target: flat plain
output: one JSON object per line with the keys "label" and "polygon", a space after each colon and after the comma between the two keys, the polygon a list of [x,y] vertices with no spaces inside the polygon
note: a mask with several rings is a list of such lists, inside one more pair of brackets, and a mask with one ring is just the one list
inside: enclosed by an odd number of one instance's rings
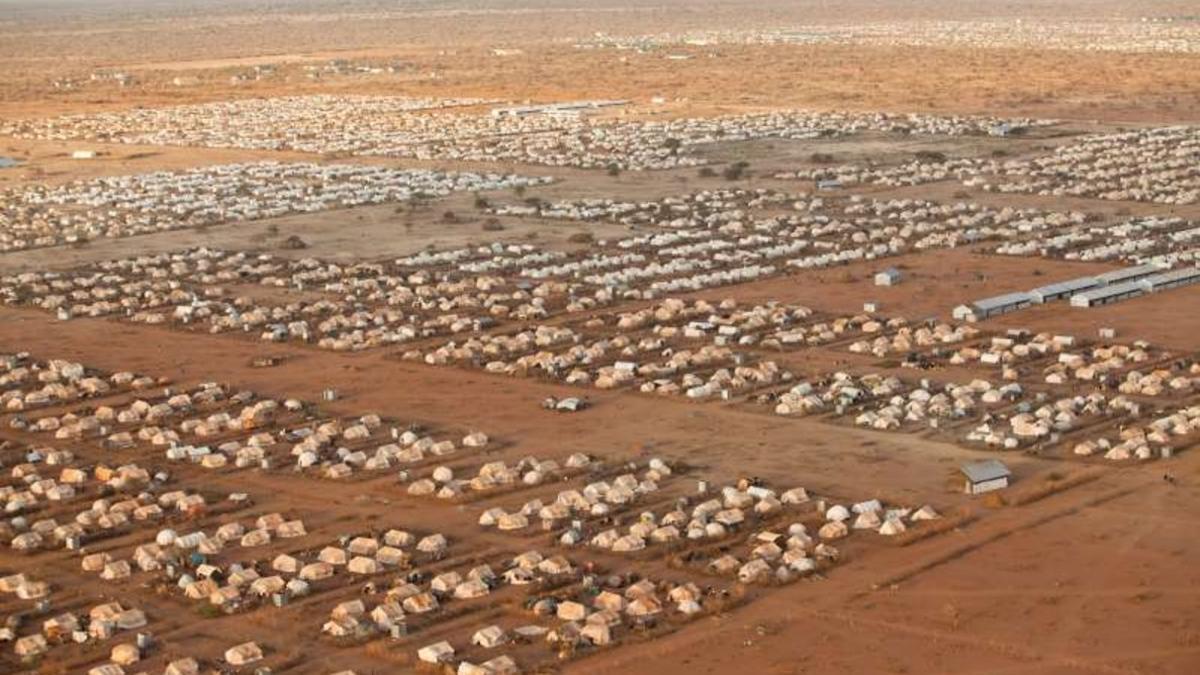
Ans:
{"label": "flat plain", "polygon": [[[0,2],[0,159],[0,274],[0,671],[49,673],[443,672],[1192,674],[1200,670],[1200,543],[1190,514],[1200,508],[1200,271],[1200,21],[1188,2],[883,3],[490,0],[485,2]],[[1006,469],[1004,489],[973,495],[964,465]]]}

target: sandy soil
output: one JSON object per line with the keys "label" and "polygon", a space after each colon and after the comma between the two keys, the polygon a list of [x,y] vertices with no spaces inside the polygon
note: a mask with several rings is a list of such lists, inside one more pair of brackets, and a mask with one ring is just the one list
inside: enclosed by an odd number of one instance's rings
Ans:
{"label": "sandy soil", "polygon": [[[683,633],[646,649],[628,650],[617,666],[652,672],[727,672],[753,662],[765,672],[876,673],[936,672],[941,673],[1186,673],[1194,670],[1200,649],[1194,629],[1196,573],[1180,563],[1189,555],[1188,519],[1179,516],[1198,496],[1196,489],[1167,486],[1154,472],[1124,472],[1010,512],[989,515],[983,522],[916,551],[893,551],[888,560],[873,559],[871,571],[859,568],[840,577],[772,598],[713,624],[703,635]],[[614,665],[598,662],[581,666],[579,672],[599,672]],[[1195,477],[1195,457],[1176,468]]]}
{"label": "sandy soil", "polygon": [[[39,11],[18,6],[11,21],[0,26],[0,62],[6,87],[0,88],[0,114],[25,116],[130,105],[339,90],[439,96],[450,87],[459,94],[512,99],[631,98],[644,100],[658,94],[697,111],[751,106],[978,112],[1128,121],[1197,119],[1196,55],[830,46],[750,46],[688,47],[670,51],[695,57],[686,61],[667,60],[662,52],[579,51],[562,41],[594,34],[636,35],[704,29],[756,29],[801,23],[887,21],[890,12],[864,0],[849,4],[726,1],[697,7],[681,0],[605,4],[579,8],[488,3],[482,6],[409,9],[290,3],[261,14],[241,12],[237,5],[189,4],[167,14],[101,5],[93,12],[47,21]],[[1157,0],[1134,11],[1121,2],[1005,3],[983,7],[925,0],[903,10],[902,19],[1042,18],[1083,19],[1186,15],[1187,3]],[[410,67],[390,76],[306,79],[304,63],[329,58],[402,61]],[[96,68],[133,71],[140,82],[128,89],[85,81]],[[228,77],[265,60],[281,66],[278,77],[231,86]],[[200,77],[200,87],[177,87],[169,84],[177,74]],[[83,82],[76,90],[55,90],[50,81],[66,77]],[[491,48],[517,45],[522,53],[496,57]]]}
{"label": "sandy soil", "polygon": [[[432,369],[396,361],[384,353],[343,355],[93,320],[76,320],[65,332],[46,314],[0,311],[0,334],[6,349],[28,346],[109,369],[127,368],[163,374],[180,383],[216,378],[271,395],[315,398],[323,388],[336,387],[343,399],[327,406],[334,412],[374,411],[444,429],[483,428],[505,444],[498,456],[584,451],[603,457],[659,455],[685,460],[713,480],[745,472],[831,494],[905,501],[934,499],[946,513],[962,507],[980,517],[959,530],[902,548],[881,547],[852,558],[827,578],[774,592],[733,613],[703,620],[668,638],[613,650],[575,662],[569,670],[586,672],[617,668],[631,672],[721,672],[753,662],[769,672],[1113,672],[1189,673],[1200,656],[1195,630],[1194,574],[1182,562],[1197,553],[1186,514],[1200,499],[1200,460],[1188,453],[1171,466],[1180,484],[1163,485],[1157,468],[1104,470],[1098,480],[1029,505],[992,510],[946,490],[946,477],[958,461],[983,454],[911,436],[860,431],[816,421],[777,419],[737,407],[701,406],[622,393],[590,392],[595,408],[575,417],[556,417],[537,410],[537,400],[571,389],[450,369]],[[244,471],[216,476],[185,467],[177,469],[179,481],[202,480],[209,491],[252,491],[256,512],[282,510],[306,518],[314,545],[342,530],[340,523],[401,521],[451,533],[472,548],[488,545],[471,524],[446,509],[428,509],[406,498],[388,477],[342,487],[322,480],[319,507],[310,496],[311,479]],[[201,629],[171,602],[138,592],[136,599],[154,618],[164,654],[213,653],[250,635],[276,650],[305,643],[289,672],[324,672],[352,665],[369,672],[382,666],[372,651],[333,650],[308,642],[313,626],[288,620],[303,608],[205,620]],[[1058,462],[1010,455],[1019,486],[1036,486]],[[77,564],[68,552],[39,555],[42,573],[58,576]],[[248,369],[251,358],[266,354],[288,357],[280,367]],[[70,589],[70,597],[92,597],[99,589],[91,582]],[[21,568],[21,560],[3,552],[0,566]],[[317,606],[329,606],[336,596],[324,595]],[[767,289],[745,288],[747,298]],[[909,261],[916,276],[922,261]]]}
{"label": "sandy soil", "polygon": [[[662,456],[690,465],[668,496],[677,496],[703,478],[718,483],[749,475],[846,500],[877,497],[900,503],[932,503],[960,525],[909,545],[848,545],[844,562],[826,576],[776,589],[747,589],[744,606],[710,615],[654,641],[639,640],[549,668],[582,673],[867,673],[1188,675],[1200,672],[1199,542],[1190,515],[1200,507],[1200,454],[1185,451],[1169,463],[1116,468],[1009,452],[1003,458],[1016,474],[1009,505],[959,494],[950,478],[961,461],[995,456],[918,434],[869,432],[823,419],[782,419],[748,403],[701,404],[622,391],[587,390],[592,409],[577,415],[552,415],[538,405],[547,396],[579,395],[580,389],[401,361],[399,348],[348,354],[103,320],[60,322],[45,313],[0,308],[0,352],[24,351],[168,377],[178,386],[216,379],[272,396],[316,400],[329,387],[341,397],[323,407],[331,416],[373,412],[455,437],[479,428],[497,440],[485,455],[455,458],[456,465],[583,452],[615,461]],[[1041,151],[1073,134],[1127,123],[1196,122],[1200,103],[1198,56],[1002,50],[730,46],[680,49],[696,58],[669,62],[662,53],[582,52],[561,41],[603,31],[618,34],[759,27],[799,22],[886,21],[899,11],[868,0],[759,3],[609,0],[571,8],[547,0],[394,6],[389,3],[288,0],[251,13],[242,4],[187,3],[95,3],[64,18],[41,3],[0,3],[0,116],[34,116],[266,95],[339,92],[533,99],[633,98],[642,114],[685,115],[793,106],[1051,116],[1069,119],[1056,135],[1003,142],[1014,156]],[[509,595],[405,640],[347,647],[314,637],[332,605],[358,595],[352,583],[285,607],[207,619],[190,603],[136,583],[116,589],[80,572],[77,555],[60,549],[28,558],[2,548],[0,575],[24,569],[55,581],[54,607],[79,611],[113,596],[146,610],[159,645],[141,666],[151,673],[185,653],[212,657],[249,638],[265,645],[274,672],[327,674],[351,667],[361,674],[412,671],[414,649],[489,618],[510,623],[526,618]],[[502,239],[570,249],[569,237],[585,229],[602,238],[623,233],[621,226],[502,218],[503,232],[488,232],[466,194],[425,208],[369,207],[25,252],[0,257],[0,273],[65,268],[114,257],[205,245],[353,262]],[[544,541],[481,532],[474,519],[483,507],[554,495],[554,485],[456,508],[409,497],[391,474],[342,483],[279,471],[213,471],[171,463],[174,482],[200,488],[216,501],[231,492],[250,492],[255,502],[239,516],[279,511],[305,519],[309,533],[296,547],[320,547],[350,531],[397,526],[447,533],[455,543],[453,564],[494,561]],[[1114,265],[994,256],[978,248],[905,255],[885,262],[904,271],[906,282],[888,289],[871,285],[878,261],[788,275],[697,296],[802,303],[831,314],[853,314],[873,300],[887,316],[944,317],[960,302],[1109,269]],[[26,162],[0,172],[0,188],[257,159],[325,160],[299,154],[0,140],[0,153]],[[1200,350],[1200,289],[1188,288],[1096,309],[1036,308],[979,324],[986,331],[1023,328],[1093,337],[1102,325],[1182,354]],[[704,150],[715,161],[749,158],[754,176],[745,185],[793,190],[809,187],[767,177],[806,162],[813,151],[893,163],[924,149],[965,157],[988,156],[997,140],[887,142],[858,137],[846,142],[726,144]],[[647,199],[730,184],[686,170],[616,176],[534,167],[354,159],[345,161],[550,174],[560,181],[529,193],[549,200],[594,196]],[[1195,13],[1188,2],[1003,2],[986,4],[919,0],[902,9],[911,17],[1125,18]],[[1200,209],[967,192],[968,198],[990,205],[1086,210],[1108,219],[1137,213],[1200,217]],[[302,66],[332,59],[402,60],[412,67],[394,75],[306,79]],[[778,357],[799,372],[885,367],[875,358],[850,356],[841,345]],[[39,672],[82,672],[106,660],[113,641],[45,660]],[[101,66],[135,73],[140,83],[124,90],[103,82],[55,91],[52,79],[86,77]],[[126,461],[161,464],[161,452],[140,448],[124,454],[81,442],[74,448],[86,463]],[[954,200],[964,190],[953,181],[911,188],[861,190],[874,196]],[[278,77],[233,86],[229,76],[266,63],[280,65]],[[1010,505],[1066,477],[1089,479],[1023,505]],[[104,541],[97,550],[127,550],[147,537],[145,530]],[[934,370],[933,377],[986,376],[966,368]],[[0,415],[0,440],[32,440],[11,428]],[[0,645],[0,672],[24,668]],[[70,160],[71,150],[100,150],[95,161]],[[297,252],[279,248],[293,234],[310,246]],[[201,86],[173,87],[176,75],[196,75]],[[262,355],[281,358],[276,368],[250,367]],[[222,519],[216,510],[189,526],[210,527]],[[7,596],[0,599],[0,616],[21,609]],[[493,47],[521,47],[521,55],[495,57]],[[635,567],[596,553],[600,566]]]}

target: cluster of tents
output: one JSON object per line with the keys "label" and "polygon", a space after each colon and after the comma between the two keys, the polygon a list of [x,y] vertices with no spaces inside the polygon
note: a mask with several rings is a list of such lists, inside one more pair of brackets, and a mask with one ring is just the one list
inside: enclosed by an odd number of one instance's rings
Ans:
{"label": "cluster of tents", "polygon": [[0,355],[0,405],[7,412],[22,412],[45,406],[63,404],[85,398],[104,396],[124,390],[139,390],[154,386],[155,380],[129,372],[121,372],[109,374],[87,369],[80,363],[59,359],[40,360],[34,359],[27,353]]}
{"label": "cluster of tents", "polygon": [[453,193],[490,191],[537,186],[550,182],[549,178],[502,174],[450,173],[421,169],[398,169],[371,165],[260,162],[209,166],[180,171],[105,177],[53,186],[34,185],[0,191],[0,252],[83,242],[99,238],[116,238],[171,230],[273,218],[300,213],[444,197]]}
{"label": "cluster of tents", "polygon": [[[446,110],[483,104],[479,99],[417,99],[398,97],[361,97],[328,95],[239,101],[70,116],[40,120],[19,120],[0,125],[0,135],[45,139],[92,139],[122,143],[289,150],[320,154],[340,153],[452,161],[516,162],[566,167],[635,170],[670,169],[704,164],[706,160],[688,150],[697,145],[768,138],[805,139],[873,132],[951,136],[985,133],[999,122],[995,118],[935,115],[800,111],[796,110],[671,119],[590,118],[582,114],[560,114],[551,107],[527,109],[533,114],[485,114],[481,111]],[[1011,126],[1035,124],[1030,120],[1005,120]]]}
{"label": "cluster of tents", "polygon": [[1006,193],[1015,192],[1054,196],[1090,197],[1118,201],[1140,201],[1171,205],[1187,205],[1200,200],[1200,128],[1184,126],[1132,128],[1114,133],[1088,135],[1056,148],[1050,155],[1026,160],[1011,160],[996,164],[990,169],[998,175],[994,182],[986,182],[984,178],[975,179],[985,189]]}

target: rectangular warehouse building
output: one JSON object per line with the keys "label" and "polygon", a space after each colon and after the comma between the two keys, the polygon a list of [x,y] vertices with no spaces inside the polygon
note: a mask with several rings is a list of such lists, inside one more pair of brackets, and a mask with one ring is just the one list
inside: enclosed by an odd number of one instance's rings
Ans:
{"label": "rectangular warehouse building", "polygon": [[1029,292],[1029,296],[1034,304],[1042,304],[1069,297],[1084,291],[1098,287],[1102,284],[1094,277],[1083,277],[1075,279],[1059,282],[1036,288]]}
{"label": "rectangular warehouse building", "polygon": [[952,313],[953,317],[958,320],[976,321],[1022,309],[1030,306],[1032,302],[1030,294],[1022,292],[1017,292],[983,299],[956,307]]}
{"label": "rectangular warehouse building", "polygon": [[1125,283],[1101,287],[1073,295],[1070,300],[1070,305],[1074,307],[1088,308],[1112,303],[1139,296],[1147,293],[1145,286],[1139,281]]}
{"label": "rectangular warehouse building", "polygon": [[1200,282],[1200,268],[1190,267],[1166,272],[1145,278],[1139,282],[1147,292],[1152,293],[1192,284]]}
{"label": "rectangular warehouse building", "polygon": [[1101,285],[1116,285],[1136,281],[1162,273],[1165,268],[1160,265],[1150,263],[1111,271],[1097,275],[1095,279]]}

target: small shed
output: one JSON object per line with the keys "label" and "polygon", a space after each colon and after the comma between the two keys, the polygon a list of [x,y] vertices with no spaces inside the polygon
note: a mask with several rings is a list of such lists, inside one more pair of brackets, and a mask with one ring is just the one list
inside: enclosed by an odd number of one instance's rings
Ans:
{"label": "small shed", "polygon": [[1008,487],[1012,473],[1005,464],[997,460],[989,459],[964,464],[960,468],[961,472],[965,478],[964,489],[965,494],[980,494]]}
{"label": "small shed", "polygon": [[898,284],[901,280],[902,276],[899,270],[893,267],[890,267],[875,274],[873,283],[877,286],[893,286]]}

